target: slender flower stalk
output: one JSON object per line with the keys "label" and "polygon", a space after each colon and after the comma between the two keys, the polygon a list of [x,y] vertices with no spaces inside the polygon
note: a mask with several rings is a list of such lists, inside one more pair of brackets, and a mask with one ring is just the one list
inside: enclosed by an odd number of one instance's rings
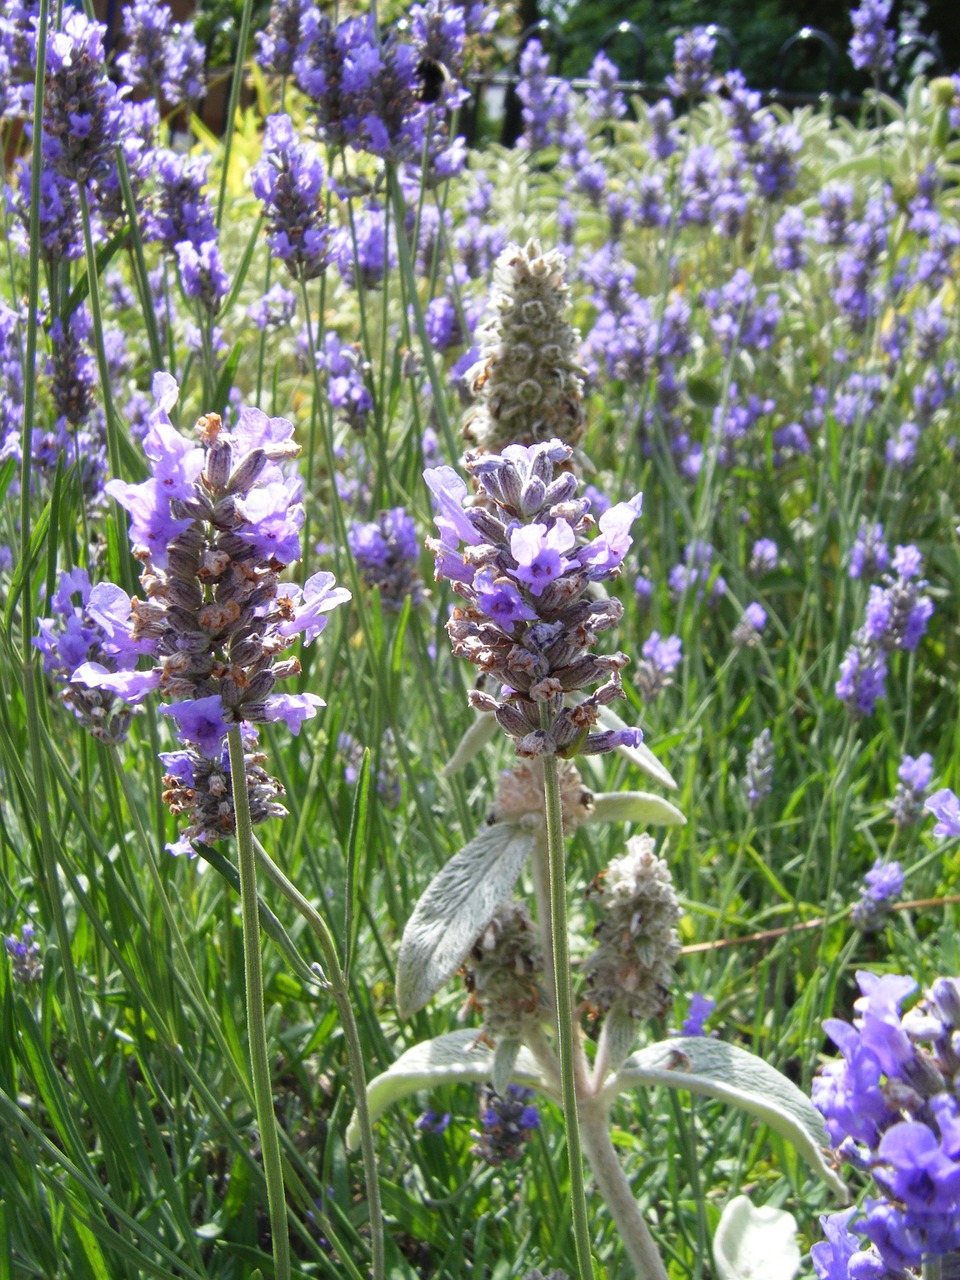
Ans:
{"label": "slender flower stalk", "polygon": [[262,962],[255,860],[243,745],[239,725],[232,725],[227,735],[237,836],[249,1049],[257,1118],[267,1189],[273,1258],[277,1280],[290,1280],[290,1253],[282,1165],[267,1045],[264,1000]]}

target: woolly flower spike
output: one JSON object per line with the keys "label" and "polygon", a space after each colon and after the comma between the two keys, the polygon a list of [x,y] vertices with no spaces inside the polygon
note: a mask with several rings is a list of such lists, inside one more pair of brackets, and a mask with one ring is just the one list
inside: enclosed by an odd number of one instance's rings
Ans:
{"label": "woolly flower spike", "polygon": [[536,929],[524,904],[505,900],[500,906],[467,955],[461,970],[469,995],[464,1011],[473,1010],[484,1014],[483,1035],[496,1045],[506,1040],[521,1040],[526,1032],[540,1024],[548,1014],[543,986],[543,958]]}
{"label": "woolly flower spike", "polygon": [[[904,1270],[960,1250],[960,1110],[955,1087],[960,1061],[957,1050],[960,1027],[960,981],[954,978],[937,978],[928,995],[903,1016],[899,1008],[918,988],[912,977],[857,973],[862,996],[854,1005],[859,1015],[852,1024],[828,1018],[824,1028],[841,1050],[842,1060],[827,1063],[813,1083],[812,1100],[824,1116],[828,1133],[841,1158],[872,1172],[878,1194],[838,1224],[825,1225],[829,1248],[815,1247],[813,1255],[818,1276],[904,1276]],[[838,1270],[833,1263],[850,1259],[850,1272]],[[870,1246],[851,1236],[850,1227],[869,1240]]]}
{"label": "woolly flower spike", "polygon": [[[601,706],[623,696],[619,673],[628,660],[622,652],[598,657],[590,653],[599,632],[617,624],[623,612],[618,600],[591,595],[589,585],[615,576],[632,542],[630,530],[640,511],[640,496],[610,508],[599,517],[599,536],[589,541],[586,534],[594,527],[586,499],[577,499],[578,480],[571,472],[561,470],[573,451],[555,440],[529,447],[509,446],[502,455],[467,456],[465,467],[476,482],[483,505],[472,505],[465,483],[450,466],[427,470],[424,475],[435,501],[439,537],[426,543],[435,554],[437,579],[448,579],[466,604],[455,609],[447,628],[455,652],[501,682],[500,699],[477,689],[469,698],[475,709],[494,712],[522,756],[591,754],[640,743],[639,730],[593,732]],[[566,697],[603,681],[602,686],[570,709],[564,705]]]}
{"label": "woolly flower spike", "polygon": [[273,254],[284,262],[296,280],[310,280],[322,274],[330,262],[331,236],[323,196],[325,177],[324,167],[317,151],[300,142],[288,114],[276,114],[267,118],[262,157],[251,172],[253,193],[264,203],[269,221],[269,242]]}
{"label": "woolly flower spike", "polygon": [[555,438],[574,445],[584,432],[585,418],[582,402],[582,370],[577,360],[580,336],[567,319],[569,290],[563,277],[567,264],[563,255],[555,251],[543,253],[538,242],[530,241],[524,248],[512,243],[497,258],[488,313],[476,336],[482,352],[479,360],[466,374],[467,384],[477,397],[477,403],[468,414],[463,427],[465,438],[483,452],[494,452],[511,443],[527,444]]}
{"label": "woolly flower spike", "polygon": [[671,1003],[670,985],[674,964],[681,948],[675,925],[682,913],[675,894],[668,866],[654,854],[652,837],[643,834],[627,840],[627,853],[611,862],[586,891],[594,899],[601,918],[594,930],[597,947],[584,964],[590,1010],[603,1015],[615,1007],[635,1020],[663,1015]]}

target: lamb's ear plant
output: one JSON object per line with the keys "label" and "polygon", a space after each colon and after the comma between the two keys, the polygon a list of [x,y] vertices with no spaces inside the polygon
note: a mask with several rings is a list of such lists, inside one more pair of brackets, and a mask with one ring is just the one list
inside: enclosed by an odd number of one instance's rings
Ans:
{"label": "lamb's ear plant", "polygon": [[[490,1081],[502,1095],[511,1083],[538,1089],[562,1107],[567,1144],[577,1266],[582,1280],[594,1274],[581,1154],[589,1161],[598,1195],[612,1214],[638,1277],[666,1280],[665,1266],[610,1139],[610,1111],[621,1092],[658,1085],[722,1099],[761,1118],[781,1135],[840,1193],[844,1188],[820,1154],[826,1138],[821,1118],[800,1090],[757,1056],[706,1037],[680,1037],[634,1049],[645,1022],[669,1009],[672,967],[680,947],[675,925],[681,913],[667,866],[648,835],[636,835],[586,890],[598,917],[580,991],[573,993],[567,920],[567,886],[577,881],[564,838],[583,822],[621,819],[680,823],[683,817],[669,802],[639,792],[593,798],[571,762],[577,756],[641,747],[640,730],[604,724],[604,713],[620,696],[624,653],[595,653],[598,636],[619,622],[623,607],[604,587],[618,576],[640,511],[640,494],[593,517],[589,499],[581,497],[570,444],[540,435],[558,421],[550,406],[560,388],[570,422],[579,427],[579,380],[566,359],[573,344],[556,339],[563,331],[560,263],[531,246],[506,250],[497,271],[501,288],[477,388],[496,391],[490,423],[510,425],[520,443],[501,445],[502,452],[465,455],[473,490],[451,466],[428,469],[424,476],[434,499],[439,537],[430,541],[439,579],[449,581],[460,600],[447,626],[454,653],[477,665],[483,679],[469,702],[510,736],[521,764],[505,776],[488,825],[433,878],[405,928],[396,973],[400,1015],[416,1013],[462,966],[483,1027],[455,1032],[410,1049],[369,1087],[371,1115],[411,1091],[457,1080]],[[514,894],[528,863],[536,918]],[[596,1027],[594,1055],[587,1055],[586,1020]],[[497,325],[510,341],[495,343]]]}

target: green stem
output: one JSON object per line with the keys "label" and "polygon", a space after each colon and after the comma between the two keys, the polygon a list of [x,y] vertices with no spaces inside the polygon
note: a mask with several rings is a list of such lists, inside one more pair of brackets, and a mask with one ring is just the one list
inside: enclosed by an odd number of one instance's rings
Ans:
{"label": "green stem", "polygon": [[926,1259],[922,1263],[922,1280],[941,1280],[942,1274],[942,1261],[939,1256]]}
{"label": "green stem", "polygon": [[238,107],[243,76],[245,56],[249,38],[253,5],[252,0],[245,0],[242,12],[236,59],[231,85],[228,107],[216,221],[218,234],[222,225],[230,158],[235,125],[236,112]]}
{"label": "green stem", "polygon": [[573,1223],[579,1280],[592,1280],[593,1272],[584,1184],[577,1094],[584,1096],[586,1089],[586,1064],[576,1035],[573,1011],[566,915],[565,853],[558,768],[555,754],[543,756],[544,792],[546,823],[546,854],[549,901],[547,946],[544,951],[549,960],[551,985],[554,992],[563,1115],[567,1138]]}
{"label": "green stem", "polygon": [[271,858],[255,838],[253,848],[257,863],[274,886],[295,906],[317,938],[327,979],[340,1016],[347,1051],[348,1067],[354,1091],[354,1101],[361,1137],[361,1148],[370,1224],[373,1280],[384,1280],[384,1246],[382,1213],[376,1157],[367,1095],[364,1065],[359,1031],[350,997],[347,980],[340,963],[334,939],[323,918]]}
{"label": "green stem", "polygon": [[231,780],[236,822],[247,1006],[247,1023],[253,1085],[268,1201],[275,1280],[291,1280],[288,1230],[280,1148],[273,1101],[265,1022],[263,980],[253,834],[247,790],[243,745],[239,725],[231,725],[228,735]]}

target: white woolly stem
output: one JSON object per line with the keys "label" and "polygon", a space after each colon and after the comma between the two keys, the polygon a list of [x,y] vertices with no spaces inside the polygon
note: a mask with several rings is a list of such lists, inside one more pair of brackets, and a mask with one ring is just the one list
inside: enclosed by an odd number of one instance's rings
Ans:
{"label": "white woolly stem", "polygon": [[612,1215],[625,1249],[634,1267],[638,1280],[669,1280],[664,1264],[614,1149],[609,1132],[609,1115],[607,1106],[598,1098],[582,1099],[580,1107],[580,1134],[582,1147],[591,1167],[597,1188]]}

